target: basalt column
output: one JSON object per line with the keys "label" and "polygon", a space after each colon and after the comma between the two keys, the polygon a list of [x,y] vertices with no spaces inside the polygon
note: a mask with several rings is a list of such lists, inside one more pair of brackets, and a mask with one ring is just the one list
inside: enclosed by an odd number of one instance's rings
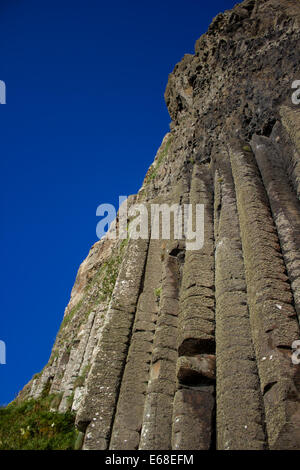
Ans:
{"label": "basalt column", "polygon": [[283,165],[284,160],[280,152],[276,147],[272,140],[263,136],[254,136],[251,141],[258,166],[260,170],[270,203],[272,213],[277,229],[283,254],[292,288],[298,318],[300,319],[300,203],[298,198],[289,181]]}
{"label": "basalt column", "polygon": [[224,148],[223,153],[215,155],[215,234],[216,248],[215,252],[216,278],[216,346],[217,368],[217,448],[225,450],[242,449],[250,449],[255,450],[264,449],[266,445],[263,418],[263,405],[251,333],[242,248],[234,185],[227,153]]}
{"label": "basalt column", "polygon": [[80,431],[85,432],[84,449],[108,449],[111,432],[112,422],[114,415],[126,358],[135,314],[138,297],[142,283],[144,271],[144,266],[148,248],[148,240],[131,240],[127,252],[128,256],[124,260],[121,267],[101,337],[98,344],[93,365],[88,378],[87,392],[76,417],[77,425]]}
{"label": "basalt column", "polygon": [[175,395],[173,414],[172,447],[177,450],[190,449],[208,449],[212,447],[212,439],[214,431],[214,410],[215,406],[214,389],[215,367],[215,342],[214,259],[213,208],[213,191],[209,164],[195,165],[193,173],[190,194],[190,204],[204,204],[204,244],[201,249],[193,251],[186,250],[180,299],[177,346],[178,350],[177,375],[178,381],[178,389]]}
{"label": "basalt column", "polygon": [[[147,450],[155,449],[160,450],[171,450],[173,404],[176,387],[177,335],[179,303],[179,296],[182,268],[184,261],[185,244],[181,234],[174,227],[183,228],[183,220],[181,211],[177,212],[177,208],[188,202],[189,188],[189,178],[182,178],[181,184],[175,186],[169,197],[164,199],[161,208],[168,207],[170,227],[170,234],[166,233],[166,239],[161,241],[160,261],[162,269],[162,275],[161,284],[157,282],[157,286],[154,292],[159,307],[155,333],[153,343],[153,350],[150,368],[150,374],[145,403],[140,444],[138,449]],[[161,229],[163,229],[164,222],[162,217],[161,222]]]}
{"label": "basalt column", "polygon": [[265,415],[269,445],[271,449],[300,449],[300,425],[299,366],[293,365],[291,359],[291,344],[299,338],[299,329],[291,289],[286,272],[276,229],[270,211],[268,199],[257,167],[252,152],[247,150],[241,150],[235,142],[230,151],[230,155],[237,197],[239,217],[246,273],[247,289],[252,335],[254,345],[265,409]]}
{"label": "basalt column", "polygon": [[153,345],[153,341],[158,309],[157,298],[155,294],[155,289],[160,285],[161,279],[161,242],[158,240],[150,240],[150,242],[142,291],[139,298],[132,336],[124,373],[122,381],[116,414],[111,438],[110,449],[137,449],[139,444],[141,431],[143,420],[143,413],[149,376],[149,371]]}
{"label": "basalt column", "polygon": [[176,370],[177,350],[176,346],[177,330],[178,303],[180,280],[180,269],[178,256],[183,252],[176,248],[167,248],[162,252],[163,260],[163,268],[161,289],[158,293],[160,305],[153,347],[153,353],[151,365],[150,379],[148,384],[140,446],[140,449],[149,450],[171,449],[171,438],[173,405],[174,395],[176,388]]}

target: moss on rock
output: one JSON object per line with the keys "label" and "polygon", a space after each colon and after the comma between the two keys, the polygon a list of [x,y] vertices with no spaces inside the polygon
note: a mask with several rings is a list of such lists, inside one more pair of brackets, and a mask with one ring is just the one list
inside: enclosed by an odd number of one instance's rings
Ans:
{"label": "moss on rock", "polygon": [[5,408],[0,408],[0,450],[69,450],[73,449],[78,433],[74,427],[75,415],[69,412],[64,413],[50,412],[49,408],[56,396],[50,395],[45,398],[35,400],[31,399],[21,403],[13,402]]}

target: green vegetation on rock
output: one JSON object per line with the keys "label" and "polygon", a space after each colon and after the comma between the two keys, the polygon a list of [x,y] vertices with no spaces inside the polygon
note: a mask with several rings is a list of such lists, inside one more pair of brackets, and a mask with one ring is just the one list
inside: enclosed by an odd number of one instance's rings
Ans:
{"label": "green vegetation on rock", "polygon": [[84,385],[85,381],[86,378],[90,369],[91,365],[89,364],[84,367],[84,368],[81,375],[77,377],[74,383],[74,389],[78,387],[82,387]]}
{"label": "green vegetation on rock", "polygon": [[162,293],[162,288],[161,286],[159,287],[155,289],[154,288],[154,293],[157,298],[160,298]]}
{"label": "green vegetation on rock", "polygon": [[83,299],[82,299],[73,307],[69,313],[65,316],[61,325],[61,329],[63,329],[72,319],[76,313],[80,308],[83,302]]}
{"label": "green vegetation on rock", "polygon": [[120,255],[115,257],[111,258],[103,264],[104,274],[101,285],[101,289],[99,297],[100,301],[110,300],[117,278],[121,261]]}
{"label": "green vegetation on rock", "polygon": [[[67,340],[66,335],[70,329],[65,328],[74,318],[76,316],[77,329],[84,322],[99,303],[104,302],[108,303],[110,301],[115,285],[124,253],[129,241],[129,236],[122,241],[119,246],[117,254],[110,257],[107,261],[103,262],[91,280],[87,284],[85,288],[85,294],[81,300],[66,314],[60,328],[60,335],[65,343]],[[72,346],[71,342],[66,349],[70,353]],[[56,356],[51,357],[51,363],[53,362]]]}
{"label": "green vegetation on rock", "polygon": [[5,408],[0,408],[0,450],[73,450],[78,432],[76,431],[74,423],[75,419],[75,414],[68,412],[64,413],[50,412],[49,408],[56,396],[50,395],[45,398],[41,398],[36,400],[31,399],[21,403],[13,402]]}
{"label": "green vegetation on rock", "polygon": [[129,236],[120,243],[118,254],[116,256],[112,256],[105,262],[101,265],[98,271],[94,277],[91,283],[86,286],[86,290],[87,294],[96,284],[100,287],[97,290],[97,296],[96,303],[106,301],[110,301],[115,285],[124,253],[129,241]]}

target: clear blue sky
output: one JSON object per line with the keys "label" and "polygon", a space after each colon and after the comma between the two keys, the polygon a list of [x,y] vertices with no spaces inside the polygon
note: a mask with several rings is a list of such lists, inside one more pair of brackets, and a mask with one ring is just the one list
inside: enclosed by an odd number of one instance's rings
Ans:
{"label": "clear blue sky", "polygon": [[34,374],[42,369],[48,359],[80,264],[96,239],[96,207],[102,203],[117,203],[118,196],[136,193],[164,135],[169,129],[169,118],[163,97],[168,75],[185,53],[193,53],[195,40],[205,32],[213,17],[219,12],[232,7],[236,2],[229,0],[212,0],[208,2],[197,0],[108,1],[94,0],[0,0],[0,79],[7,83],[7,105],[0,105],[1,277],[1,302],[0,339],[7,344],[7,365],[0,365],[0,404],[9,403]]}

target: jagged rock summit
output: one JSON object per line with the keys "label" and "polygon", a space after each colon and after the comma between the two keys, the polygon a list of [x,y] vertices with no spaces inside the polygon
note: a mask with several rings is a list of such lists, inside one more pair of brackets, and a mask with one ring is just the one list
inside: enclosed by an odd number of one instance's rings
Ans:
{"label": "jagged rock summit", "polygon": [[84,449],[295,449],[300,449],[300,366],[292,362],[293,342],[299,340],[300,292],[300,106],[292,102],[293,82],[300,79],[300,0],[246,0],[232,10],[216,16],[207,33],[196,42],[195,55],[186,55],[169,76],[165,97],[172,123],[137,195],[131,197],[129,203],[205,204],[205,241],[202,250],[188,251],[183,240],[112,240],[107,237],[95,244],[81,266],[48,364],[21,392],[18,399],[36,398],[46,391],[54,396],[52,407],[62,412],[73,409]]}

